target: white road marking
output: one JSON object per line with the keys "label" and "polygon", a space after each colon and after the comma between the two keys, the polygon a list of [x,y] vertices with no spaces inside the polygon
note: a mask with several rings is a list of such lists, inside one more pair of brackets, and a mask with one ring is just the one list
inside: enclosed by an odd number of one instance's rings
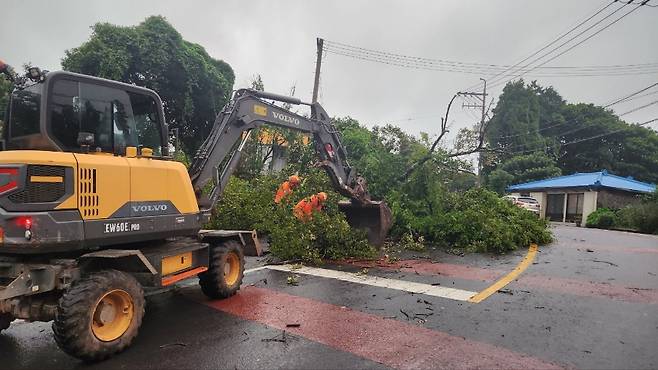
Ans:
{"label": "white road marking", "polygon": [[[300,267],[292,265],[266,265],[245,270],[244,275],[264,270],[270,270],[303,274],[349,282],[366,285],[420,294],[462,301],[466,301],[478,293],[475,292],[452,288],[407,281],[378,277],[328,269],[309,267]],[[182,287],[186,287],[198,284],[198,279],[190,279],[175,285]]]}
{"label": "white road marking", "polygon": [[254,268],[245,270],[244,273],[245,275],[250,273],[262,270],[267,269],[270,267],[268,266],[261,266]]}
{"label": "white road marking", "polygon": [[268,265],[263,267],[247,270],[245,273],[266,269],[309,275],[349,282],[402,291],[462,301],[468,301],[469,298],[477,294],[477,292],[463,290],[414,282],[384,278],[375,276],[359,275],[353,273],[320,268],[308,267],[298,267],[291,265]]}

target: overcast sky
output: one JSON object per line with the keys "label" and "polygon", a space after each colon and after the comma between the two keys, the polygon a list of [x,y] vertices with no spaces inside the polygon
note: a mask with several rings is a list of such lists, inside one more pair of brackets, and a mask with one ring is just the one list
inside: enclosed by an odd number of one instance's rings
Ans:
{"label": "overcast sky", "polygon": [[[289,1],[256,0],[244,1],[123,1],[31,1],[3,0],[4,6],[0,18],[0,57],[16,67],[27,61],[51,70],[58,70],[65,50],[78,46],[90,37],[90,26],[98,21],[123,25],[135,25],[150,15],[164,15],[187,40],[203,45],[212,57],[227,61],[236,73],[236,88],[248,85],[252,75],[261,74],[267,91],[286,93],[296,84],[297,96],[307,100],[311,99],[317,37],[372,49],[407,55],[465,62],[508,65],[518,62],[608,3],[601,0],[554,0],[548,1],[506,0],[416,1],[313,1],[309,0]],[[436,133],[440,117],[453,94],[478,82],[479,75],[409,69],[328,54],[323,63],[320,101],[331,115],[351,116],[370,126],[392,121],[412,133],[425,132]],[[547,65],[552,66],[578,66],[653,63],[658,61],[658,8],[643,7],[603,32]],[[568,102],[606,103],[658,81],[657,74],[629,76],[537,78],[542,85],[553,85]],[[455,130],[477,121],[477,111],[462,109],[460,100],[450,113]],[[630,122],[641,122],[658,117],[658,104],[623,117]],[[657,94],[614,107],[621,113],[658,99]],[[495,99],[500,94],[501,86],[490,91]],[[658,4],[658,0],[650,0],[650,4]]]}

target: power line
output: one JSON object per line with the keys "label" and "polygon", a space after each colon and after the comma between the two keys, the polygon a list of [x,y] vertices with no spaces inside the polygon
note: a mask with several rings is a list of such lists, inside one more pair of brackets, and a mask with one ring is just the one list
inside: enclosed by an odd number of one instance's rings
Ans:
{"label": "power line", "polygon": [[[644,122],[620,129],[586,138],[580,139],[565,143],[561,143],[560,146],[562,147],[583,142],[615,134],[621,132],[626,131],[629,127],[638,126],[642,126],[650,124],[650,123],[658,121],[658,118],[655,118]],[[553,147],[545,147],[532,150],[525,150],[513,152],[509,152],[505,154],[514,154],[531,153],[548,149]]]}
{"label": "power line", "polygon": [[[573,45],[547,60],[525,72],[519,74],[506,81],[499,81],[493,84],[493,87],[506,83],[522,76],[527,73],[548,63],[587,41],[618,22],[622,19],[639,9],[642,5],[635,6],[636,7],[599,29],[595,32]],[[570,39],[556,48],[553,49],[548,53],[534,61],[537,61],[560,48],[589,30],[603,21],[613,15],[631,3],[629,2],[594,24]]]}
{"label": "power line", "polygon": [[[571,119],[564,122],[549,126],[538,129],[532,132],[529,131],[525,133],[505,136],[493,137],[488,140],[514,138],[541,132],[546,130],[579,121],[581,120],[581,117],[575,117]],[[657,100],[642,106],[637,107],[627,112],[617,115],[617,117],[621,117],[634,112],[645,108],[655,104],[658,104],[658,100]],[[573,133],[590,127],[582,125],[570,130],[558,133],[552,137],[568,135]],[[516,145],[510,149],[522,147],[525,145]]]}
{"label": "power line", "polygon": [[[423,57],[407,55],[366,48],[324,39],[323,47],[339,52],[348,53],[356,53],[395,60],[420,64],[433,64],[453,67],[456,66],[464,68],[469,68],[506,70],[514,66],[493,64],[458,61]],[[550,66],[544,67],[541,69],[574,69],[578,70],[621,69],[655,67],[658,63],[653,63],[633,64],[597,65],[575,66]],[[518,66],[522,69],[529,67],[529,65]]]}
{"label": "power line", "polygon": [[604,106],[604,108],[611,107],[609,106],[615,105],[624,101],[634,96],[650,89],[656,86],[658,86],[658,82],[653,84],[638,91],[632,93],[624,97],[618,99]]}
{"label": "power line", "polygon": [[619,115],[619,117],[632,113],[637,111],[648,107],[652,105],[658,104],[658,100],[651,102],[642,106],[632,109],[626,112]]}
{"label": "power line", "polygon": [[627,103],[634,100],[649,96],[653,95],[658,94],[658,90],[656,91],[651,92],[644,94],[635,96],[627,99],[619,103]]}
{"label": "power line", "polygon": [[[436,60],[395,54],[356,47],[349,48],[331,46],[332,42],[325,40],[324,50],[329,53],[361,60],[407,68],[422,70],[452,72],[470,74],[479,74],[495,72],[509,67],[492,65],[480,66],[476,63],[467,65],[463,62]],[[574,67],[570,66],[546,67],[547,71],[533,74],[538,77],[577,77],[600,76],[620,76],[654,74],[658,73],[658,63],[648,63],[644,64],[614,65],[604,66],[588,66]]]}
{"label": "power line", "polygon": [[[613,1],[604,7],[600,9],[590,16],[559,36],[548,44],[528,56],[522,60],[516,63],[507,70],[505,72],[513,68],[518,66],[556,43],[586,23],[614,4],[617,1]],[[492,82],[497,77],[503,73],[500,73],[493,76],[489,76],[488,79]],[[466,89],[467,91],[481,85],[478,83]]]}

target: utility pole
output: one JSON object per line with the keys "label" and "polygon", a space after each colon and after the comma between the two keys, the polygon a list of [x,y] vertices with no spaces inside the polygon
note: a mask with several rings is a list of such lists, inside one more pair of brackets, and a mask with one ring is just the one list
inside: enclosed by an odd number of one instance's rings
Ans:
{"label": "utility pole", "polygon": [[[480,79],[484,84],[482,93],[468,92],[461,92],[457,95],[466,96],[472,96],[476,98],[481,101],[481,104],[462,104],[462,108],[481,108],[481,118],[479,132],[480,138],[484,133],[485,122],[486,116],[486,98],[487,94],[486,91],[487,81],[481,77]],[[477,185],[481,187],[482,181],[482,165],[483,157],[482,152],[479,152],[478,157],[478,172]]]}
{"label": "utility pole", "polygon": [[317,103],[319,84],[320,80],[321,62],[322,62],[323,44],[324,40],[321,38],[316,38],[317,51],[316,64],[314,84],[313,91],[312,99],[312,103]]}

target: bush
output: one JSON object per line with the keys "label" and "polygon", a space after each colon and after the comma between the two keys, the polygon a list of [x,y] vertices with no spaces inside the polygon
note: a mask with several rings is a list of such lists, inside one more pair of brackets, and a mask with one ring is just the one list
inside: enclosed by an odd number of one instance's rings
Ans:
{"label": "bush", "polygon": [[588,215],[586,222],[586,227],[590,228],[594,228],[609,229],[617,225],[618,221],[616,213],[614,211],[607,208],[600,208]]}
{"label": "bush", "polygon": [[646,198],[641,204],[630,206],[620,209],[617,213],[619,222],[618,225],[622,227],[632,229],[643,233],[658,234],[658,195],[654,195],[654,196]]}
{"label": "bush", "polygon": [[[344,216],[338,209],[337,201],[343,197],[332,191],[325,173],[316,169],[304,175],[301,187],[282,203],[278,205],[273,202],[274,195],[279,184],[285,180],[285,176],[261,176],[249,181],[233,177],[216,208],[211,227],[219,229],[240,229],[247,230],[256,229],[259,233],[268,235],[270,239],[270,250],[272,254],[284,260],[302,260],[306,262],[320,263],[322,259],[338,259],[350,257],[370,257],[374,255],[374,250],[368,243],[365,233],[360,231],[351,229]],[[298,200],[324,190],[329,197],[322,212],[316,213],[310,222],[301,222],[293,216],[292,209]]]}

